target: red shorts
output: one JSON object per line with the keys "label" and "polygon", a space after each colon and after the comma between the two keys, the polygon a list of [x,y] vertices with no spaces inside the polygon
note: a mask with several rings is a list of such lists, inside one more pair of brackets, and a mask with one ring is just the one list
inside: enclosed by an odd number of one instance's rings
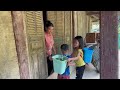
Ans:
{"label": "red shorts", "polygon": [[58,79],[70,79],[70,76],[68,75],[59,75],[58,73]]}

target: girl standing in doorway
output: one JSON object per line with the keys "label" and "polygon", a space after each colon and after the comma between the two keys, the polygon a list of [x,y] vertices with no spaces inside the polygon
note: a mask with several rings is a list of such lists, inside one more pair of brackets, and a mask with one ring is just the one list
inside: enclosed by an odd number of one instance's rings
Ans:
{"label": "girl standing in doorway", "polygon": [[76,36],[73,41],[73,50],[72,57],[74,58],[70,58],[69,57],[68,62],[73,61],[75,61],[76,67],[76,79],[82,79],[85,68],[85,63],[83,59],[83,51],[82,51],[84,46],[83,42],[83,38],[80,36]]}
{"label": "girl standing in doorway", "polygon": [[54,28],[54,26],[50,21],[46,21],[45,26],[45,40],[46,50],[47,58],[48,72],[48,76],[52,73],[53,69],[53,65],[52,56],[52,52],[53,50],[55,55],[56,53],[56,51],[54,45],[54,41],[52,33]]}

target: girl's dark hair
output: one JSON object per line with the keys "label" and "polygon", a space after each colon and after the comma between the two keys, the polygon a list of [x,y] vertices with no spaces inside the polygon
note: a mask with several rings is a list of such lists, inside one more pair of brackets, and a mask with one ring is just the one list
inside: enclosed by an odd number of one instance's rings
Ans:
{"label": "girl's dark hair", "polygon": [[78,40],[79,44],[79,48],[82,49],[84,48],[84,44],[83,37],[81,36],[76,36],[74,39]]}
{"label": "girl's dark hair", "polygon": [[54,27],[53,23],[50,22],[52,21],[47,20],[45,23],[45,33],[47,30],[47,28],[51,26]]}

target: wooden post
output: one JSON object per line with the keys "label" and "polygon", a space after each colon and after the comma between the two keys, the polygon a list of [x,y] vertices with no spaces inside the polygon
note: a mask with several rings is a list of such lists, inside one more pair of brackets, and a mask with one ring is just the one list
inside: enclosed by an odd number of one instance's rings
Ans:
{"label": "wooden post", "polygon": [[118,26],[117,11],[101,11],[100,14],[100,24],[101,32],[100,30],[101,42],[100,49],[101,51],[100,50],[101,54],[100,52],[101,64],[101,79],[118,79]]}
{"label": "wooden post", "polygon": [[18,59],[19,68],[20,76],[21,79],[29,79],[29,75],[28,60],[26,46],[26,42],[25,38],[24,29],[23,19],[22,12],[20,11],[12,11],[11,14],[12,16],[13,30],[15,38],[16,48]]}
{"label": "wooden post", "polygon": [[77,14],[78,12],[77,11],[73,11],[72,16],[73,14],[73,21],[72,19],[73,23],[73,37],[77,36],[78,35],[78,31],[77,33],[78,30],[77,25],[77,19],[78,15]]}
{"label": "wooden post", "polygon": [[75,36],[75,16],[74,15],[75,11],[72,11],[72,40]]}

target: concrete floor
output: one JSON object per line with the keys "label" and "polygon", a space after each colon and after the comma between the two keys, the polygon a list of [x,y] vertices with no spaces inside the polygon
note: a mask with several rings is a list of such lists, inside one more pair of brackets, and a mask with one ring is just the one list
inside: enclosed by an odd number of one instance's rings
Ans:
{"label": "concrete floor", "polygon": [[[86,65],[85,73],[84,71],[83,79],[100,79],[100,74],[95,71],[96,70],[92,64],[90,64],[88,65],[90,66]],[[75,73],[74,71],[71,75],[71,79],[75,79]]]}
{"label": "concrete floor", "polygon": [[[100,74],[98,73],[96,73],[95,69],[92,64],[90,64],[88,65],[90,66],[86,65],[85,73],[84,71],[83,79],[100,79]],[[57,73],[53,73],[52,75],[47,78],[48,79],[57,79]],[[70,78],[73,79],[75,79],[75,75],[76,77],[75,72],[74,70],[71,74]]]}

